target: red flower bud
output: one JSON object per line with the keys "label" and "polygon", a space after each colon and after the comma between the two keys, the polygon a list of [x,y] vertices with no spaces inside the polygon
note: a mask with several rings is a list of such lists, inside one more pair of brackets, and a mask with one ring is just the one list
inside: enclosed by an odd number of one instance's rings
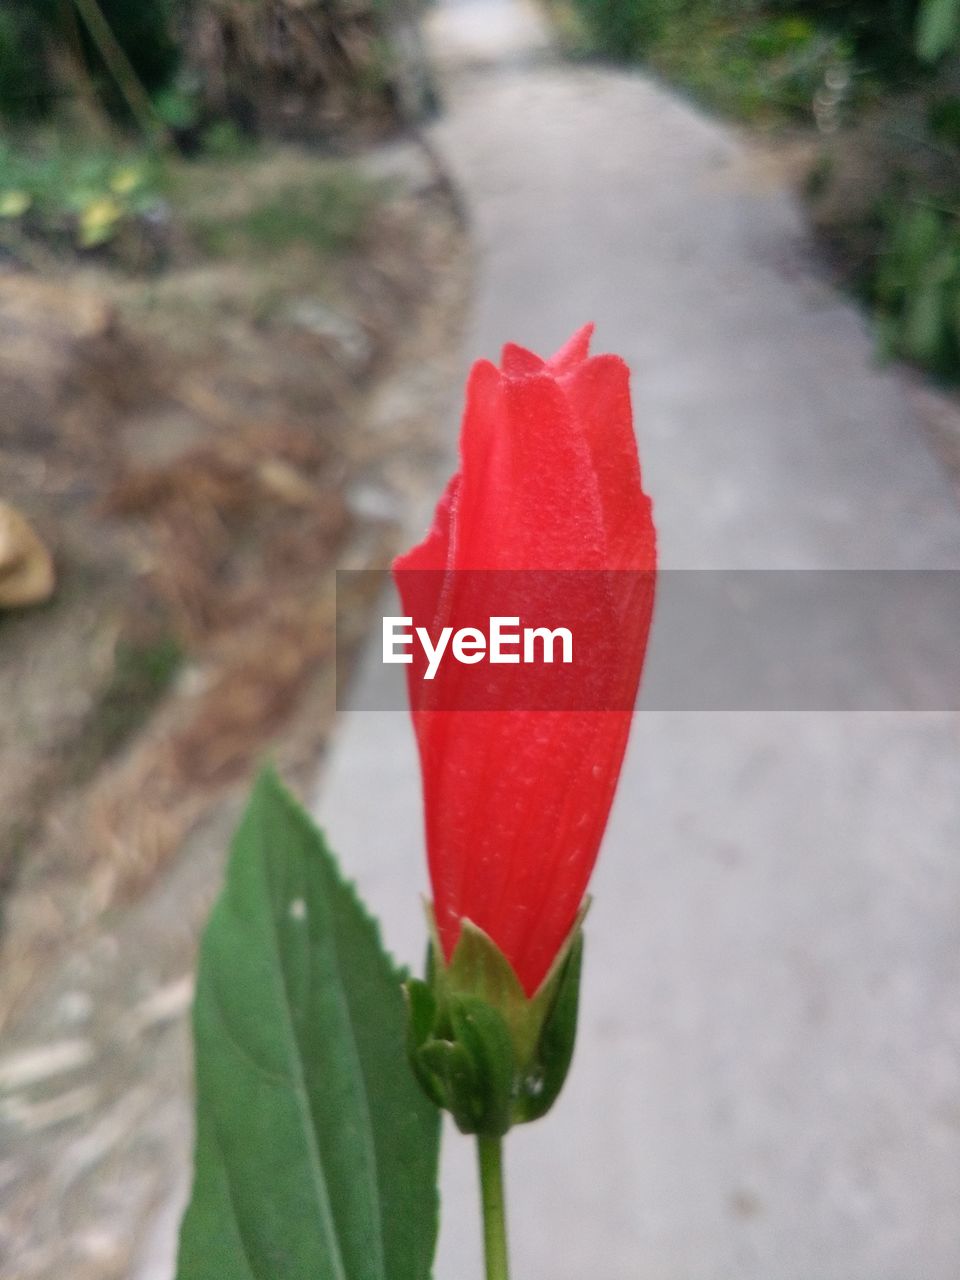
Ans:
{"label": "red flower bud", "polygon": [[[501,368],[480,360],[470,374],[460,444],[461,466],[438,505],[433,526],[424,541],[396,561],[394,568],[406,613],[423,615],[423,597],[409,584],[420,575],[444,582],[432,595],[431,609],[449,612],[464,570],[524,570],[536,597],[537,574],[575,570],[570,579],[603,581],[607,600],[603,632],[616,631],[615,660],[597,653],[587,678],[597,687],[586,710],[531,709],[514,704],[482,710],[430,706],[414,688],[423,670],[408,667],[414,723],[422,766],[428,855],[438,933],[448,962],[466,918],[485,931],[507,957],[528,996],[536,992],[572,929],[597,855],[622,763],[651,620],[656,553],[650,501],[642,491],[625,363],[616,356],[587,354],[592,326],[584,327],[548,362],[512,344],[504,349]],[[476,680],[479,666],[456,667],[447,682]],[[476,613],[478,576],[469,573],[471,607]],[[571,606],[583,612],[583,590],[570,594]],[[502,614],[498,600],[490,598],[488,615]],[[490,574],[491,596],[501,575]]]}

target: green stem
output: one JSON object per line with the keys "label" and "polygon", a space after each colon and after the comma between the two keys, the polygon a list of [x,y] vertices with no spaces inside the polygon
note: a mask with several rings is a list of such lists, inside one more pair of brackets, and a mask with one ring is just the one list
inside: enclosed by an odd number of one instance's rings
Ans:
{"label": "green stem", "polygon": [[486,1268],[486,1280],[509,1280],[502,1150],[502,1138],[481,1136],[477,1137],[483,1216],[484,1240]]}
{"label": "green stem", "polygon": [[73,0],[76,8],[108,71],[112,75],[134,118],[148,140],[158,138],[164,143],[170,142],[166,126],[157,114],[149,95],[139,78],[130,60],[107,21],[97,0]]}

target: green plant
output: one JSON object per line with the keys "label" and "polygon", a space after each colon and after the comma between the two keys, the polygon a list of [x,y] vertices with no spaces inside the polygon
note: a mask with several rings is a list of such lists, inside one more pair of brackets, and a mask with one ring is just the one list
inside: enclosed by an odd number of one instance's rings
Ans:
{"label": "green plant", "polygon": [[253,248],[263,252],[281,252],[299,244],[323,254],[345,249],[356,243],[377,194],[377,185],[361,180],[348,171],[337,169],[307,184],[290,185],[273,193],[269,199],[238,215],[200,222],[194,229],[207,252],[228,254]]}
{"label": "green plant", "polygon": [[419,1090],[406,1060],[405,1007],[400,985],[405,975],[384,951],[376,925],[341,874],[322,836],[271,772],[260,778],[233,844],[226,885],[203,936],[194,1012],[197,1124],[194,1186],[180,1235],[179,1280],[298,1279],[429,1280],[438,1222],[437,1174],[440,1132],[438,1112]]}
{"label": "green plant", "polygon": [[573,0],[593,51],[619,58],[643,58],[656,69],[684,85],[707,104],[747,117],[812,115],[826,103],[834,112],[845,102],[853,84],[851,39],[834,29],[821,27],[808,17],[797,14],[768,13],[762,6],[739,6],[706,0]]}
{"label": "green plant", "polygon": [[76,786],[88,781],[103,762],[116,754],[145,722],[160,702],[181,669],[185,655],[177,640],[167,633],[149,640],[121,641],[116,646],[112,673],[83,730],[82,739],[78,740],[71,766],[71,780]]}
{"label": "green plant", "polygon": [[629,59],[644,56],[664,37],[669,24],[684,9],[683,0],[633,0],[632,4],[620,0],[575,0],[596,51],[614,58]]}
{"label": "green plant", "polygon": [[649,60],[724,107],[739,101],[746,107],[774,105],[780,97],[796,98],[790,83],[790,68],[783,77],[777,62],[803,54],[800,60],[812,67],[832,59],[837,48],[865,74],[898,80],[918,69],[914,37],[920,10],[954,8],[960,18],[960,0],[894,0],[676,0],[572,0],[594,52],[618,58]]}
{"label": "green plant", "polygon": [[[66,85],[58,82],[59,67],[73,64],[78,77],[87,79],[107,107],[122,114],[130,113],[143,126],[150,112],[148,92],[158,92],[170,83],[181,56],[174,37],[176,11],[183,5],[181,0],[57,0],[18,0],[18,4],[0,8],[0,114],[13,119],[42,116],[61,93],[74,93],[77,84],[68,76]],[[55,60],[45,57],[48,46],[58,46],[61,56]]]}
{"label": "green plant", "polygon": [[[180,1280],[429,1280],[436,1229],[437,1109],[448,1110],[461,1133],[476,1138],[487,1280],[509,1280],[503,1141],[509,1130],[541,1120],[557,1101],[572,1063],[577,1032],[587,891],[620,772],[651,625],[657,560],[650,500],[642,489],[624,362],[589,358],[592,324],[586,324],[549,361],[508,342],[499,368],[480,360],[470,373],[458,472],[446,487],[428,535],[393,563],[398,594],[421,649],[411,654],[409,694],[420,761],[426,847],[433,897],[428,916],[429,946],[423,980],[400,973],[381,949],[374,924],[337,870],[318,831],[269,772],[259,780],[233,846],[225,887],[203,937],[195,1005],[197,1132],[194,1190],[181,1231]],[[568,680],[553,681],[553,643],[537,658],[524,640],[522,687],[475,665],[487,636],[455,621],[504,618],[521,601],[530,618],[569,617],[585,632],[590,703],[607,714],[575,711]],[[504,588],[471,568],[509,564],[605,565],[601,575],[541,572]],[[496,667],[522,639],[491,624],[489,658]],[[427,688],[453,634],[450,679]],[[448,1274],[476,1274],[462,1246]],[[558,632],[533,628],[544,642]],[[443,584],[429,569],[445,565]]]}
{"label": "green plant", "polygon": [[194,86],[189,84],[174,83],[158,92],[153,99],[153,108],[160,120],[170,129],[179,131],[193,129],[198,125],[201,114],[201,106],[198,92]]}
{"label": "green plant", "polygon": [[0,241],[13,235],[42,239],[54,247],[93,249],[110,242],[125,226],[132,224],[155,206],[163,180],[163,170],[157,158],[148,152],[84,147],[58,140],[52,143],[36,138],[32,146],[17,148],[0,142]]}
{"label": "green plant", "polygon": [[932,99],[927,109],[927,127],[933,139],[949,147],[960,150],[960,96],[953,94],[945,94]]}
{"label": "green plant", "polygon": [[35,17],[27,11],[13,7],[0,9],[0,115],[16,121],[40,114],[49,104],[49,87],[46,83],[42,61],[39,55],[39,25]]}
{"label": "green plant", "polygon": [[891,78],[898,80],[916,70],[914,35],[921,0],[764,0],[761,6],[767,13],[796,14],[807,17],[823,30],[843,35],[852,42],[858,62],[863,69],[884,79]]}
{"label": "green plant", "polygon": [[204,130],[201,141],[203,153],[212,158],[235,159],[250,154],[253,144],[250,138],[241,133],[235,123],[229,120],[217,120]]}
{"label": "green plant", "polygon": [[922,0],[917,23],[917,50],[921,57],[928,61],[934,61],[955,48],[960,40],[960,0]]}
{"label": "green plant", "polygon": [[906,357],[948,377],[960,374],[960,220],[955,212],[936,209],[925,203],[914,202],[899,205],[888,213],[886,237],[873,287],[881,349],[885,355]]}

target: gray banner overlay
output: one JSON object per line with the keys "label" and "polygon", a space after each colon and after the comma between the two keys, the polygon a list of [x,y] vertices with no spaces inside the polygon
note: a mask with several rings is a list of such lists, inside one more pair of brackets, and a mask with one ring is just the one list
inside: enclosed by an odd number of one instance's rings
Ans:
{"label": "gray banner overlay", "polygon": [[[819,571],[675,571],[659,573],[652,629],[637,709],[664,711],[960,711],[960,571],[867,570]],[[389,576],[350,571],[337,572],[338,636],[356,632],[347,601],[370,598],[375,578],[382,578],[379,604],[370,625],[366,680],[338,680],[338,708],[353,710],[408,710],[407,666],[382,664],[382,618],[405,614]],[[571,626],[576,643],[576,622],[558,617],[554,624]],[[495,590],[491,592],[491,613],[498,613]]]}

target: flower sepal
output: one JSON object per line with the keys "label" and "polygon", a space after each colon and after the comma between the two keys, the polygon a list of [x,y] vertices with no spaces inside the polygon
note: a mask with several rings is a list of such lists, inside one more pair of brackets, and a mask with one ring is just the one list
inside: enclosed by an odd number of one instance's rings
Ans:
{"label": "flower sepal", "polygon": [[528,998],[504,954],[484,931],[465,919],[450,962],[446,963],[431,916],[431,937],[426,981],[410,980],[405,985],[408,1008],[408,1049],[415,1076],[435,1104],[451,1112],[462,1133],[502,1136],[513,1124],[530,1122],[546,1114],[558,1096],[568,1072],[575,1043],[583,944],[582,911],[541,986]]}

